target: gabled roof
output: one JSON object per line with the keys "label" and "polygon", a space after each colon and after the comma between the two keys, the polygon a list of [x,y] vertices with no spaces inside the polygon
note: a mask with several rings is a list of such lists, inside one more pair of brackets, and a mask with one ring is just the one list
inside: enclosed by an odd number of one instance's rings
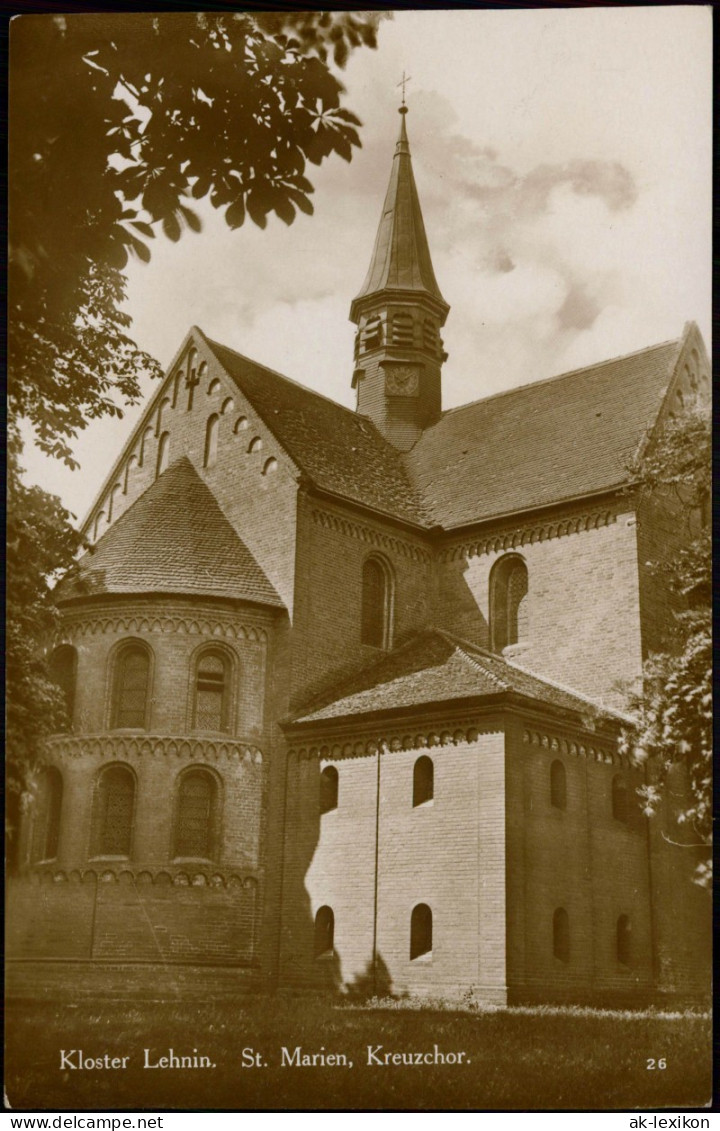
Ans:
{"label": "gabled roof", "polygon": [[441,293],[435,277],[413,172],[405,123],[407,108],[403,106],[401,110],[401,129],[394,156],[390,178],[370,265],[364,282],[351,307],[351,319],[357,320],[357,306],[362,299],[387,289],[420,292],[431,296],[447,311],[448,307]]}
{"label": "gabled roof", "polygon": [[198,475],[189,459],[183,456],[172,464],[112,525],[91,550],[80,559],[76,573],[60,584],[57,594],[60,600],[103,594],[159,593],[192,594],[240,599],[281,608],[282,602],[250,551],[225,517],[211,492]]}
{"label": "gabled roof", "polygon": [[473,644],[436,629],[431,629],[418,634],[407,643],[333,687],[297,713],[291,725],[319,723],[383,711],[407,709],[427,704],[479,699],[509,694],[575,713],[584,717],[597,715],[619,719],[618,714],[588,699],[540,678]]}
{"label": "gabled roof", "polygon": [[[215,356],[230,380],[249,401],[298,469],[315,486],[339,497],[426,530],[436,527],[451,529],[610,490],[628,481],[627,465],[654,426],[680,354],[695,327],[691,324],[683,337],[622,357],[504,392],[445,412],[437,423],[424,432],[411,452],[398,452],[369,419],[208,338],[195,326],[191,335]],[[102,500],[133,441],[129,442],[97,498]]]}
{"label": "gabled roof", "polygon": [[635,353],[504,392],[444,413],[439,422],[425,431],[411,452],[398,452],[368,419],[215,342],[205,339],[224,369],[257,410],[294,462],[320,488],[417,525],[451,528],[612,489],[628,480],[627,465],[655,422],[682,345],[682,339],[662,343]]}
{"label": "gabled roof", "polygon": [[411,485],[400,453],[383,437],[371,421],[325,397],[304,387],[220,344],[205,338],[207,344],[228,375],[252,404],[292,460],[318,486],[350,500],[416,524],[425,525],[427,518],[422,502]]}
{"label": "gabled roof", "polygon": [[404,458],[411,482],[437,524],[449,528],[613,488],[627,480],[627,465],[656,419],[682,345],[682,339],[653,346],[632,354],[504,392],[444,413]]}

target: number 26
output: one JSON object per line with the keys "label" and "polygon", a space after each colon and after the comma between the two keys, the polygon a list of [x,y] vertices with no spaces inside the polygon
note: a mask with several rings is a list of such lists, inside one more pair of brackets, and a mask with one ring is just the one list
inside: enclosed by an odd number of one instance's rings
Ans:
{"label": "number 26", "polygon": [[666,1058],[654,1059],[656,1058],[648,1058],[646,1062],[646,1070],[665,1070],[667,1066]]}

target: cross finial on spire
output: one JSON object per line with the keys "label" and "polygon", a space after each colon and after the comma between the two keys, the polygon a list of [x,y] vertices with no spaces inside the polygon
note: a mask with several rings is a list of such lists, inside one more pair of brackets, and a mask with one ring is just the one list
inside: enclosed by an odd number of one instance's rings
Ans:
{"label": "cross finial on spire", "polygon": [[[407,76],[403,70],[403,74],[401,82],[397,84],[398,87],[402,87],[402,107],[405,108],[405,102],[406,84],[411,80],[411,76]],[[401,113],[403,111],[401,108]]]}

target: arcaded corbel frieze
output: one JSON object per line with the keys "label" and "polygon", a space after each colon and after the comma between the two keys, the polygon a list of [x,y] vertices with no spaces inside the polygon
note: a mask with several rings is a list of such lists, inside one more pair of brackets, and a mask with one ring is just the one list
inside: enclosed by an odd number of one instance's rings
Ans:
{"label": "arcaded corbel frieze", "polygon": [[62,735],[53,737],[48,743],[48,752],[52,758],[69,759],[81,757],[94,757],[100,760],[157,757],[177,758],[182,761],[197,761],[218,762],[223,760],[259,766],[263,761],[262,751],[254,745],[230,739],[199,738],[138,733],[134,734],[111,733],[98,735]]}
{"label": "arcaded corbel frieze", "polygon": [[464,560],[468,558],[494,553],[511,551],[526,545],[597,529],[610,525],[615,521],[617,515],[611,510],[603,509],[555,520],[509,526],[505,528],[466,538],[439,551],[439,560],[444,561]]}
{"label": "arcaded corbel frieze", "polygon": [[428,562],[432,560],[431,551],[398,537],[376,529],[359,521],[338,515],[315,506],[312,511],[313,523],[363,542],[372,548],[396,553],[415,561]]}

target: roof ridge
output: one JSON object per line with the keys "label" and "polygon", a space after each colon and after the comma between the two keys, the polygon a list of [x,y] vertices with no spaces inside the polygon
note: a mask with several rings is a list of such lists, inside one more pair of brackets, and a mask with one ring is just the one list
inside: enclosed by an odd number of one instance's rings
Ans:
{"label": "roof ridge", "polygon": [[548,377],[531,381],[502,390],[453,407],[446,410],[442,413],[441,420],[452,414],[473,406],[513,394],[525,389],[532,388],[573,377],[617,362],[621,362],[672,345],[679,349],[683,340],[683,336],[673,339],[669,339],[637,350],[583,366]]}
{"label": "roof ridge", "polygon": [[545,675],[540,676],[512,659],[503,657],[503,661],[509,665],[539,681],[575,697],[585,702],[599,713],[608,714],[621,719],[625,722],[635,725],[636,721],[631,715],[614,708],[598,702],[579,690],[575,689]]}
{"label": "roof ridge", "polygon": [[[480,657],[484,656],[495,659],[497,658],[495,654],[476,645],[471,642],[441,630],[437,630],[439,634],[446,638],[449,642],[453,643],[457,651],[461,653],[473,666],[484,673],[497,685],[505,690],[510,689],[510,684],[505,681],[490,668],[481,663]],[[472,652],[480,653],[480,656],[474,656]]]}
{"label": "roof ridge", "polygon": [[[472,642],[441,630],[436,630],[460,648],[476,666],[481,667],[480,661],[470,654],[470,651],[500,662],[518,670],[541,683],[551,686],[586,703],[599,712],[616,716],[629,723],[635,722],[632,716],[615,708],[600,703],[577,689],[544,675],[539,675],[512,658],[499,655]],[[482,667],[493,680],[509,687],[494,673]]]}
{"label": "roof ridge", "polygon": [[[337,697],[343,697],[343,692],[364,676],[387,664],[390,659],[416,647],[423,638],[434,636],[442,637],[453,643],[449,635],[433,627],[425,627],[414,632],[403,642],[391,648],[369,662],[361,665],[325,685],[314,695],[302,703],[298,709],[304,713],[300,716],[295,715],[296,718],[305,716],[333,701]],[[389,683],[402,677],[390,677]],[[349,690],[347,694],[360,693]]]}

